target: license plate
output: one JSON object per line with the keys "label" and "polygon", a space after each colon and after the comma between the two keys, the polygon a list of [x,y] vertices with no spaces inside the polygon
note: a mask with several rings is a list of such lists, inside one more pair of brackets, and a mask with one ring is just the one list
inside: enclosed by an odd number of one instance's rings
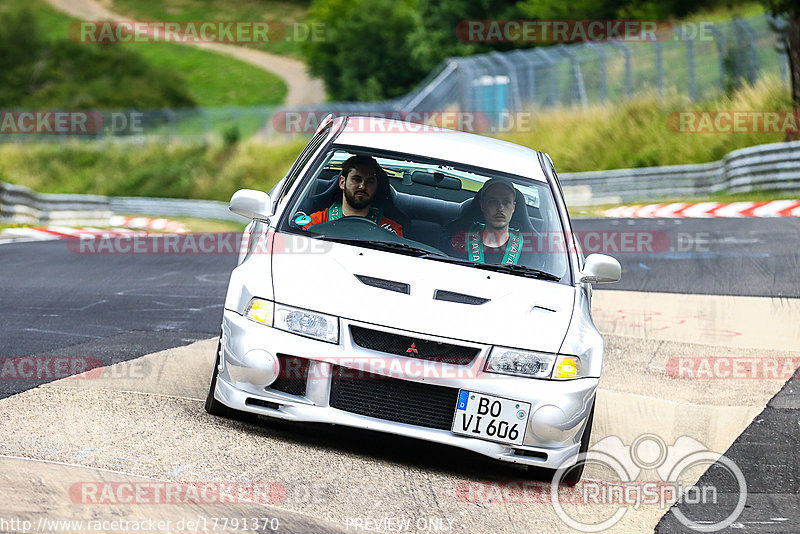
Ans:
{"label": "license plate", "polygon": [[464,390],[460,390],[452,428],[452,432],[482,439],[518,445],[522,444],[530,412],[530,403],[479,393]]}

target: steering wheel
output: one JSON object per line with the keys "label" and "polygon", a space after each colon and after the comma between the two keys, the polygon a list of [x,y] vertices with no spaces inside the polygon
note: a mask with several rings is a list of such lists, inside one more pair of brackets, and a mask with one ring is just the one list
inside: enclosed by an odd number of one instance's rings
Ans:
{"label": "steering wheel", "polygon": [[360,216],[346,216],[341,218],[334,221],[327,221],[330,222],[335,222],[345,220],[349,222],[365,223],[365,222],[378,227],[378,223],[366,217]]}

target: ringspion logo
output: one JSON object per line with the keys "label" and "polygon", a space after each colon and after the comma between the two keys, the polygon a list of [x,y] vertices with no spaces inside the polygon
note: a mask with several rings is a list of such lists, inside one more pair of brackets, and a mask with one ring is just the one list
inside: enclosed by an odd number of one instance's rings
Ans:
{"label": "ringspion logo", "polygon": [[[661,437],[654,434],[642,434],[627,445],[619,436],[609,436],[596,443],[585,453],[578,454],[577,463],[558,469],[551,483],[462,481],[455,488],[456,498],[462,502],[487,506],[502,504],[527,504],[543,503],[552,505],[557,516],[570,527],[580,532],[601,532],[613,527],[632,509],[636,510],[643,506],[655,506],[672,512],[681,524],[693,531],[714,532],[731,525],[743,511],[747,496],[747,484],[741,469],[729,458],[713,451],[691,436],[679,436],[671,446]],[[571,486],[561,484],[566,473],[580,465],[591,470],[592,475]],[[724,489],[704,481],[700,475],[712,465],[718,467],[716,480],[726,479]],[[703,506],[690,510],[672,506],[676,503]],[[736,499],[720,498],[723,491]],[[586,514],[586,506],[592,506],[592,514]]]}

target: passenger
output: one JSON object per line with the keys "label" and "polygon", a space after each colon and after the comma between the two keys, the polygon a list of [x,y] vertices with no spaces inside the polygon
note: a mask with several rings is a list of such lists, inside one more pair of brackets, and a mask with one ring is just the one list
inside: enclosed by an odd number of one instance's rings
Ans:
{"label": "passenger", "polygon": [[358,216],[368,218],[383,228],[403,237],[402,226],[395,221],[384,216],[381,207],[372,205],[379,186],[379,175],[384,174],[374,157],[358,155],[350,157],[342,165],[342,172],[339,178],[339,187],[342,191],[341,197],[337,196],[331,207],[310,214],[311,222],[302,227],[306,229],[312,225],[335,220],[349,216]]}
{"label": "passenger", "polygon": [[456,233],[450,241],[455,255],[464,255],[473,262],[492,264],[518,265],[523,254],[523,237],[522,232],[509,226],[516,208],[516,190],[511,183],[494,177],[486,182],[474,198],[473,202],[479,202],[481,212],[483,216],[483,222],[476,220],[472,222],[467,230]]}

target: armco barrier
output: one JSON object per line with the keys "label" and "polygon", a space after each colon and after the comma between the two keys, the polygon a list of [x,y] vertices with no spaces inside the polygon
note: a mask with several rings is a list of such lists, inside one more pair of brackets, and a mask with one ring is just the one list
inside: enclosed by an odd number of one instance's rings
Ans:
{"label": "armco barrier", "polygon": [[[707,196],[713,193],[739,193],[755,191],[775,191],[800,192],[800,141],[766,144],[740,149],[727,154],[722,160],[710,163],[560,174],[559,178],[569,198],[572,188],[579,188],[582,194],[572,204],[593,205],[640,201],[649,202],[665,199],[687,199]],[[586,186],[591,190],[591,195],[585,195]]]}
{"label": "armco barrier", "polygon": [[0,222],[8,224],[78,225],[107,225],[112,213],[108,197],[92,195],[54,194],[40,194],[22,186],[0,182]]}
{"label": "armco barrier", "polygon": [[69,225],[109,226],[112,214],[121,214],[168,216],[180,216],[245,222],[242,218],[232,213],[228,208],[228,203],[216,201],[141,197],[110,197],[95,195],[63,194],[49,194],[37,193],[26,187],[0,182],[0,223],[28,225]]}
{"label": "armco barrier", "polygon": [[244,218],[231,212],[227,202],[204,200],[190,200],[163,198],[139,197],[109,197],[111,209],[114,213],[127,214],[155,215],[165,217],[178,216],[208,219],[228,220],[238,222],[245,222]]}
{"label": "armco barrier", "polygon": [[[738,193],[763,190],[800,193],[800,141],[760,145],[733,151],[719,161],[710,163],[575,173],[564,173],[559,176],[570,206],[609,204],[640,201],[651,202],[666,199],[691,199],[719,192]],[[242,218],[229,211],[227,202],[143,197],[108,197],[92,195],[39,194],[25,187],[0,182],[0,222],[18,224],[107,225],[112,214],[149,215],[168,217],[180,216],[245,222]]]}

